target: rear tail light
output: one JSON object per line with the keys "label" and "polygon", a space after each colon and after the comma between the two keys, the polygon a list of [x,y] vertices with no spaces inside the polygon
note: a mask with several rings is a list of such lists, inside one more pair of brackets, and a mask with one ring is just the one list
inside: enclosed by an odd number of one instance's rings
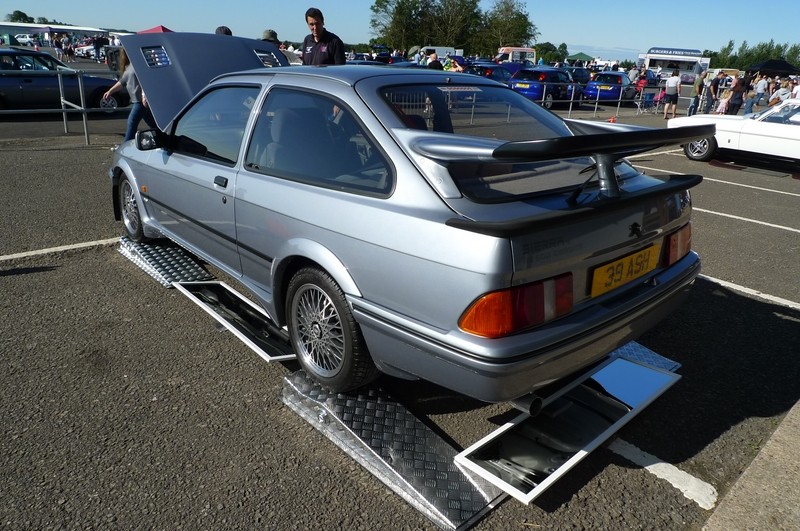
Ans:
{"label": "rear tail light", "polygon": [[462,315],[459,321],[459,327],[464,331],[481,337],[496,338],[510,335],[547,322],[571,312],[573,305],[573,275],[569,273],[541,281],[485,294],[476,300]]}
{"label": "rear tail light", "polygon": [[671,265],[683,258],[690,252],[692,235],[691,230],[691,222],[668,236],[668,243],[667,266]]}

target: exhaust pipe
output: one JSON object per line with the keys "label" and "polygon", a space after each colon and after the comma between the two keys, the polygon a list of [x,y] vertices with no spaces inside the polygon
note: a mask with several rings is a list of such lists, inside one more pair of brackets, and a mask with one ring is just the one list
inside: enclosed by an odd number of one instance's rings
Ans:
{"label": "exhaust pipe", "polygon": [[542,398],[535,394],[532,393],[522,396],[509,402],[513,407],[533,417],[537,416],[541,411],[543,406],[543,402]]}

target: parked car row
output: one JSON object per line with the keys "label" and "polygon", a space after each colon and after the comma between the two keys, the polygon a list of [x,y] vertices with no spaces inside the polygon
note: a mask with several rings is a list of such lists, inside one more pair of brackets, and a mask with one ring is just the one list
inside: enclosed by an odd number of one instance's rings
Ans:
{"label": "parked car row", "polygon": [[[634,99],[638,93],[636,84],[631,82],[626,72],[616,71],[607,71],[601,72],[592,77],[588,69],[581,67],[555,67],[509,62],[497,63],[484,62],[467,65],[465,72],[496,80],[509,86],[513,89],[548,109],[557,104],[575,106],[587,101],[612,102],[620,101],[628,102]],[[649,70],[648,84],[651,78],[654,84],[658,83],[655,74]]]}

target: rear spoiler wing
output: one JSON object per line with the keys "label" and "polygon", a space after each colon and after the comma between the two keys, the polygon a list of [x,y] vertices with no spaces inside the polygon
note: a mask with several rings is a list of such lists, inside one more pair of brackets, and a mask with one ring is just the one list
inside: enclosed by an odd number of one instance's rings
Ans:
{"label": "rear spoiler wing", "polygon": [[591,215],[596,209],[621,208],[652,197],[684,191],[700,183],[703,177],[699,175],[671,175],[661,186],[624,194],[620,190],[614,171],[614,164],[621,158],[671,144],[683,144],[701,138],[712,137],[715,133],[715,126],[710,124],[665,129],[641,129],[618,132],[596,133],[537,140],[500,143],[496,141],[432,133],[414,136],[410,143],[413,150],[423,156],[443,162],[469,161],[520,162],[529,162],[586,156],[591,156],[595,159],[600,187],[599,197],[604,200],[585,205],[574,205],[570,208],[508,222],[477,222],[459,218],[453,218],[447,221],[448,225],[466,230],[504,237],[528,229],[534,225],[551,223],[556,220],[575,219]]}

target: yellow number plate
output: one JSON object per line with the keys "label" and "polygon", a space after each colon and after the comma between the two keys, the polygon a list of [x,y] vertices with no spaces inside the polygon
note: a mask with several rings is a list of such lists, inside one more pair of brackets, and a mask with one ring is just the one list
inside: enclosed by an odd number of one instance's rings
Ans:
{"label": "yellow number plate", "polygon": [[527,83],[518,83],[516,86],[519,88],[529,88],[529,84]]}
{"label": "yellow number plate", "polygon": [[597,297],[646,274],[656,268],[659,262],[661,245],[656,244],[637,252],[594,269],[591,287],[591,297]]}
{"label": "yellow number plate", "polygon": [[607,85],[602,85],[601,87],[600,85],[600,90],[611,90],[611,86]]}

